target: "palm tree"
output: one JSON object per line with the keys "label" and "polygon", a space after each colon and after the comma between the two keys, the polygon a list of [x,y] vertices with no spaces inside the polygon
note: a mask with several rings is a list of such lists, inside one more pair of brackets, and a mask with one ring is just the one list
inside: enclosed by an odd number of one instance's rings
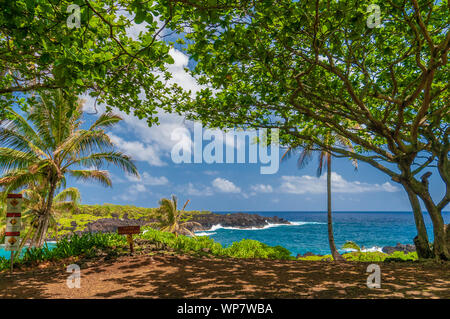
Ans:
{"label": "palm tree", "polygon": [[[48,195],[48,188],[44,185],[33,185],[32,187],[21,191],[24,196],[24,203],[25,209],[23,213],[23,221],[30,225],[30,227],[24,237],[20,248],[24,246],[28,239],[32,238],[31,242],[35,242],[38,237],[39,239],[42,229],[36,228],[39,224],[39,218],[45,208],[45,201]],[[53,231],[57,239],[58,237],[58,228],[56,218],[60,216],[63,212],[68,211],[72,212],[79,206],[81,199],[81,195],[78,189],[74,187],[70,187],[63,190],[53,198],[53,203],[49,218],[49,226]]]}
{"label": "palm tree", "polygon": [[1,200],[0,203],[0,244],[2,244],[3,243],[6,229],[6,225],[4,222],[4,216],[6,216],[5,212],[6,210],[6,204],[4,200]]}
{"label": "palm tree", "polygon": [[[302,168],[309,162],[312,157],[314,152],[318,152],[319,161],[317,171],[317,177],[321,176],[325,161],[327,166],[327,223],[329,244],[332,256],[335,261],[345,261],[336,248],[333,231],[331,200],[331,171],[332,154],[327,150],[319,147],[312,143],[308,143],[304,144],[300,144],[289,147],[280,160],[290,157],[296,149],[300,148],[301,152],[297,162],[298,168]],[[324,144],[329,146],[338,143],[352,150],[351,142],[347,139],[339,135],[329,133],[324,136],[323,139]],[[357,161],[352,158],[352,163],[357,170]]]}
{"label": "palm tree", "polygon": [[192,236],[196,236],[193,232],[186,227],[191,226],[201,226],[201,224],[194,222],[190,222],[183,218],[185,212],[185,208],[189,202],[189,199],[183,206],[182,210],[178,210],[177,205],[177,200],[176,196],[172,195],[172,199],[164,198],[159,201],[160,208],[158,209],[157,222],[152,223],[152,225],[156,226],[159,230],[174,233],[176,237],[180,234],[184,234],[186,233]]}
{"label": "palm tree", "polygon": [[70,103],[59,90],[52,93],[43,93],[39,99],[39,103],[31,108],[26,119],[14,111],[8,111],[12,118],[0,126],[0,165],[4,173],[0,183],[6,193],[25,188],[37,181],[47,188],[37,220],[35,221],[38,234],[33,242],[34,246],[42,246],[46,236],[52,212],[56,191],[66,186],[66,176],[85,181],[96,181],[107,187],[113,186],[107,170],[99,170],[105,164],[114,164],[129,174],[138,176],[137,170],[131,159],[124,154],[115,150],[113,145],[105,130],[122,120],[119,116],[109,112],[103,114],[87,129],[82,129],[82,102]]}

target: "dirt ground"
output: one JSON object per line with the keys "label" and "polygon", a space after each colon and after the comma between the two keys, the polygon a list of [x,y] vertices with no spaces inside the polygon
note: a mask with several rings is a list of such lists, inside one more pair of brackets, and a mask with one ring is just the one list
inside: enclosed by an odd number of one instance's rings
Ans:
{"label": "dirt ground", "polygon": [[369,289],[366,284],[369,273],[366,273],[367,263],[354,263],[336,264],[328,262],[294,261],[281,261],[203,258],[187,256],[163,256],[124,256],[114,260],[96,260],[80,263],[81,271],[81,287],[70,289],[66,286],[69,274],[64,265],[42,265],[33,269],[16,271],[11,278],[8,272],[0,274],[0,298],[167,298],[360,298],[450,298],[450,264],[380,263],[381,273],[381,289]]}

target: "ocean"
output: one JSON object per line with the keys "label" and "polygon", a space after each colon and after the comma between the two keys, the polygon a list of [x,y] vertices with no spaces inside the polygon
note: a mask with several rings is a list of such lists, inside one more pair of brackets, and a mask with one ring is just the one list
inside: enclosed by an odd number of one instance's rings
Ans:
{"label": "ocean", "polygon": [[[234,242],[244,239],[254,239],[272,246],[279,245],[284,247],[291,251],[294,256],[308,252],[319,254],[330,254],[327,233],[327,212],[273,212],[247,211],[247,213],[254,213],[264,216],[277,216],[292,222],[292,225],[270,225],[262,229],[247,229],[225,228],[217,225],[208,231],[196,232],[197,236],[208,236],[224,246],[228,246]],[[347,241],[353,241],[368,251],[380,251],[383,246],[394,246],[398,243],[405,244],[413,244],[413,239],[417,234],[412,212],[340,212],[333,212],[333,223],[336,246],[341,253],[346,251],[339,248]],[[432,226],[431,221],[427,213],[423,213],[428,232],[430,241],[433,241]],[[446,224],[450,223],[450,212],[444,212],[443,216]],[[214,212],[222,214],[231,212]]]}

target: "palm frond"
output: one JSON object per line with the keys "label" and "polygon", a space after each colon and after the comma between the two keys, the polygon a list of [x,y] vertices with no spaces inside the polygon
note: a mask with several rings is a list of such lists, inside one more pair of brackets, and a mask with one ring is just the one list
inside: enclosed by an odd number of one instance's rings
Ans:
{"label": "palm frond", "polygon": [[29,167],[33,163],[40,159],[34,154],[30,152],[26,152],[10,148],[0,147],[0,167],[5,171],[9,171],[13,169],[21,169]]}
{"label": "palm frond", "polygon": [[110,152],[96,153],[83,157],[76,159],[72,162],[71,161],[69,165],[78,164],[82,165],[86,167],[94,167],[99,168],[105,164],[111,164],[119,168],[127,173],[127,174],[135,176],[139,176],[136,166],[130,157],[121,152],[115,151]]}
{"label": "palm frond", "polygon": [[90,131],[101,128],[108,128],[116,124],[122,120],[122,119],[123,118],[118,115],[111,112],[108,112],[101,114],[99,118],[93,123],[89,129]]}
{"label": "palm frond", "polygon": [[316,174],[318,177],[322,175],[323,169],[324,158],[326,154],[326,152],[322,151],[319,154],[318,166],[317,169]]}
{"label": "palm frond", "polygon": [[77,187],[71,187],[65,189],[55,196],[54,199],[55,204],[62,202],[66,202],[68,199],[69,201],[78,203],[81,199],[81,194]]}
{"label": "palm frond", "polygon": [[112,182],[107,171],[101,170],[68,170],[69,175],[73,177],[78,180],[87,181],[94,181],[98,182],[104,186],[108,187],[112,187]]}

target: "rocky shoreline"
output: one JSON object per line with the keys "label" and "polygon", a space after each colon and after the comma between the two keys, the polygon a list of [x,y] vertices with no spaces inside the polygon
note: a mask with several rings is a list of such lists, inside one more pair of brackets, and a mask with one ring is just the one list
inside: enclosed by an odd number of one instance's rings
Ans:
{"label": "rocky shoreline", "polygon": [[[261,216],[257,214],[241,213],[220,214],[211,213],[195,215],[190,221],[198,222],[201,226],[190,227],[190,231],[207,231],[216,225],[220,225],[223,227],[231,227],[243,229],[258,228],[263,228],[273,224],[291,224],[290,222],[282,218],[276,216],[270,217]],[[116,232],[119,226],[145,226],[155,221],[152,220],[136,219],[130,219],[125,215],[122,219],[116,218],[103,218],[86,224],[84,231],[78,233],[93,232]],[[76,228],[77,226],[76,222],[73,222],[72,227]]]}

